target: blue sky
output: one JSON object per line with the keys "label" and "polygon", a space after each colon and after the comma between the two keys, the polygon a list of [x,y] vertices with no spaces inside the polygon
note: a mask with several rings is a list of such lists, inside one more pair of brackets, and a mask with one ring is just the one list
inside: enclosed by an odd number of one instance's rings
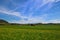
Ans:
{"label": "blue sky", "polygon": [[11,23],[18,23],[22,24],[31,23],[60,23],[60,0],[0,0],[0,19],[2,19],[6,20]]}

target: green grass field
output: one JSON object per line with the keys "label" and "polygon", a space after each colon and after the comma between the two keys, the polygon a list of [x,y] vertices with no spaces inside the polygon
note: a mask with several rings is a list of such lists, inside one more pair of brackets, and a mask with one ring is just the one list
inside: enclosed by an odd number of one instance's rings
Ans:
{"label": "green grass field", "polygon": [[38,25],[34,26],[24,25],[0,25],[0,40],[60,40],[60,25]]}

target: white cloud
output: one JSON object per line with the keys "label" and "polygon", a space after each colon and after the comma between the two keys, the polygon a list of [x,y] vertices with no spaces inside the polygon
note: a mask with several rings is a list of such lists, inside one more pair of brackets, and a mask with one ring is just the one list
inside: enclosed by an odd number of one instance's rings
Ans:
{"label": "white cloud", "polygon": [[[15,23],[25,24],[30,23],[44,23],[42,24],[51,23],[60,23],[60,20],[58,19],[46,21],[46,20],[48,16],[48,14],[44,14],[38,17],[39,16],[33,17],[31,17],[31,15],[27,17],[28,16],[21,16],[23,15],[19,12],[15,12],[9,11],[5,9],[4,10],[0,10],[0,13],[2,13],[10,15],[16,16],[21,18],[21,20],[15,21],[17,20],[13,20],[10,22]],[[26,19],[28,20],[25,20]]]}
{"label": "white cloud", "polygon": [[57,2],[60,1],[60,0],[43,0],[43,3],[53,2]]}
{"label": "white cloud", "polygon": [[[46,19],[48,16],[48,14],[44,14],[38,17],[32,17],[33,13],[33,11],[28,17],[23,15],[22,14],[22,13],[14,11],[15,10],[19,8],[20,7],[16,7],[14,10],[10,10],[3,8],[0,7],[1,9],[0,8],[0,13],[8,14],[9,15],[16,16],[21,18],[22,19],[18,21],[14,20],[10,22],[15,23],[19,23],[23,24],[32,23],[60,23],[60,20],[52,20],[46,21]],[[42,4],[40,5],[39,3],[40,7],[38,5],[38,9],[46,4],[46,3],[51,2],[55,2],[55,0],[49,0],[44,0]],[[56,1],[60,1],[58,0],[56,0]],[[14,3],[14,5],[15,5],[15,4]],[[36,6],[36,5],[35,4],[35,6]],[[26,19],[28,20],[25,20]]]}
{"label": "white cloud", "polygon": [[53,20],[49,20],[48,23],[60,23],[60,19],[55,19]]}
{"label": "white cloud", "polygon": [[55,0],[55,2],[56,2],[60,1],[60,0]]}
{"label": "white cloud", "polygon": [[47,18],[48,15],[47,14],[43,14],[45,15],[41,15],[40,17],[28,17],[26,18],[27,20],[22,19],[18,21],[14,21],[11,23],[18,23],[22,24],[33,23],[44,23],[46,18]]}
{"label": "white cloud", "polygon": [[20,13],[18,12],[13,12],[6,10],[0,10],[0,13],[8,14],[9,15],[20,16]]}
{"label": "white cloud", "polygon": [[1,8],[0,11],[0,13],[6,14],[19,17],[22,18],[27,18],[24,16],[22,16],[22,13],[13,11],[3,8]]}
{"label": "white cloud", "polygon": [[53,2],[56,0],[40,0],[42,1],[38,0],[36,0],[32,2],[34,3],[33,9],[34,7],[37,11],[38,10],[42,7],[47,4],[47,5],[43,10],[42,8],[43,12],[45,9],[45,11],[49,9],[53,6]]}

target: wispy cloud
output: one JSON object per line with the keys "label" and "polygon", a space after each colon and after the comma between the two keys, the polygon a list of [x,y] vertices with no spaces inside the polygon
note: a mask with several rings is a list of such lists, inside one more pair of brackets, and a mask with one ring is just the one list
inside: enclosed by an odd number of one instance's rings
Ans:
{"label": "wispy cloud", "polygon": [[0,9],[0,13],[6,14],[18,17],[22,18],[20,19],[26,18],[26,16],[23,16],[22,13],[14,11],[13,11],[3,8],[4,9]]}
{"label": "wispy cloud", "polygon": [[33,23],[45,23],[45,19],[46,19],[48,15],[47,14],[43,14],[45,15],[41,15],[40,17],[29,17],[25,18],[28,20],[22,19],[18,21],[15,20],[11,23],[18,23],[22,24]]}
{"label": "wispy cloud", "polygon": [[[0,13],[2,13],[10,15],[16,16],[21,18],[21,20],[15,21],[17,20],[13,20],[10,22],[15,23],[25,24],[30,23],[60,23],[60,20],[58,19],[57,19],[51,20],[53,19],[46,21],[46,20],[49,15],[48,14],[44,14],[39,16],[34,17],[30,17],[33,15],[27,16],[22,15],[22,13],[13,11],[8,10],[4,9],[2,9],[1,11],[0,9]],[[26,19],[28,20],[25,20]]]}
{"label": "wispy cloud", "polygon": [[60,0],[55,0],[55,2],[56,2],[60,1]]}
{"label": "wispy cloud", "polygon": [[[22,23],[22,24],[26,24],[26,23],[60,23],[60,20],[59,19],[49,20],[47,22],[46,20],[47,18],[50,14],[47,14],[43,12],[49,9],[53,6],[52,4],[53,4],[53,2],[57,2],[60,1],[60,0],[30,0],[24,4],[22,5],[23,4],[19,5],[20,3],[17,3],[11,0],[7,1],[7,4],[10,2],[13,4],[13,6],[16,6],[17,7],[11,10],[10,10],[10,8],[6,8],[4,6],[0,6],[0,13],[3,13],[3,14],[8,14],[8,15],[17,16],[17,17],[22,18],[20,20],[16,21],[16,20],[13,20],[11,21],[12,23]],[[37,11],[39,11],[39,14],[42,14],[38,16],[36,15],[35,17],[32,16],[36,13],[36,14],[38,14],[38,12]],[[24,8],[21,13],[19,9],[22,7],[22,8]],[[42,13],[41,13],[41,10],[42,10]],[[46,5],[45,7],[44,5]],[[18,10],[17,12],[16,10]],[[28,14],[28,16],[26,16]],[[22,6],[20,7],[20,6]],[[24,13],[22,14],[22,13]],[[23,14],[25,14],[23,15]],[[46,5],[47,4],[47,5]],[[12,6],[11,6],[12,7]],[[42,8],[43,7],[43,8]],[[50,19],[51,19],[51,18]]]}
{"label": "wispy cloud", "polygon": [[9,15],[20,16],[20,13],[18,12],[13,12],[3,9],[5,10],[0,10],[0,13],[8,14]]}
{"label": "wispy cloud", "polygon": [[46,23],[60,23],[60,19],[55,19],[54,20],[50,20]]}

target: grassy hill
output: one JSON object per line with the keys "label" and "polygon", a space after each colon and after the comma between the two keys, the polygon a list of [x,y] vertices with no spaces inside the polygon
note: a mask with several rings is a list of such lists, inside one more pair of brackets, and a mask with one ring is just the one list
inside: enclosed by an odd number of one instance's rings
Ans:
{"label": "grassy hill", "polygon": [[0,19],[0,25],[3,24],[8,24],[8,22],[4,20]]}

